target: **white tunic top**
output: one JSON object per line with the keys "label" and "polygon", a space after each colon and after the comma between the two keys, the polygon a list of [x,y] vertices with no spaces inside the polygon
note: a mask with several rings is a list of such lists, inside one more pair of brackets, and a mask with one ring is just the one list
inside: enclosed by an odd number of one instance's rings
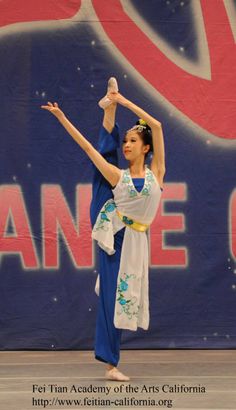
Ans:
{"label": "white tunic top", "polygon": [[[92,238],[98,241],[98,245],[110,255],[115,254],[114,245],[114,234],[126,226],[122,246],[120,264],[117,282],[117,286],[114,319],[114,324],[116,328],[135,330],[140,327],[146,330],[149,325],[149,302],[148,279],[148,263],[149,259],[148,248],[147,233],[135,230],[130,227],[134,222],[150,225],[154,219],[157,211],[161,196],[161,189],[152,171],[146,165],[144,185],[140,193],[135,188],[129,170],[121,170],[121,176],[119,182],[112,191],[114,195],[114,199],[109,199],[102,208],[98,216],[92,232]],[[95,289],[96,293],[99,294],[99,276],[98,276]],[[125,217],[123,222],[117,213],[117,209]]]}

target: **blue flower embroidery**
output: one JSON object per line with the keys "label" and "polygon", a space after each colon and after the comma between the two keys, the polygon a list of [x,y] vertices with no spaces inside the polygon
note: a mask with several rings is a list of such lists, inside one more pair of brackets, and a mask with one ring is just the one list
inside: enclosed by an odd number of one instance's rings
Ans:
{"label": "blue flower embroidery", "polygon": [[137,192],[133,189],[130,189],[129,192],[131,197],[137,196]]}
{"label": "blue flower embroidery", "polygon": [[149,191],[147,187],[145,187],[142,191],[142,195],[149,195]]}
{"label": "blue flower embroidery", "polygon": [[113,202],[111,203],[109,203],[105,205],[105,212],[112,212],[116,207],[115,203]]}
{"label": "blue flower embroidery", "polygon": [[[142,188],[141,195],[144,196],[149,196],[153,182],[155,182],[153,175],[151,170],[146,167],[145,178],[143,189]],[[124,171],[122,182],[127,185],[127,187],[130,198],[134,198],[138,196],[136,189],[134,189],[134,185],[131,178],[129,169]]]}
{"label": "blue flower embroidery", "polygon": [[129,176],[125,175],[125,172],[124,174],[123,181],[121,182],[128,183],[130,182],[130,180]]}
{"label": "blue flower embroidery", "polygon": [[127,184],[127,186],[130,197],[136,197],[137,195],[137,193],[135,189],[134,191],[132,180],[130,175],[129,170],[125,170],[123,175],[122,182],[126,184]]}
{"label": "blue flower embroidery", "polygon": [[102,230],[107,230],[108,229],[107,222],[110,222],[110,220],[108,216],[108,214],[113,212],[116,208],[116,205],[113,199],[111,199],[107,201],[100,212],[100,216],[94,228],[95,230],[104,229]]}
{"label": "blue flower embroidery", "polygon": [[[126,299],[123,293],[127,291],[128,291],[129,284],[128,286],[128,281],[130,278],[134,278],[137,276],[133,274],[129,275],[125,273],[123,275],[124,279],[120,278],[120,282],[117,288],[117,291],[119,296],[117,300],[121,306],[122,311],[118,314],[124,313],[131,320],[133,316],[137,316],[138,314],[139,309],[139,305],[137,305],[137,298],[135,297],[130,298],[132,299]],[[135,310],[134,308],[135,305]]]}
{"label": "blue flower embroidery", "polygon": [[100,216],[102,221],[110,221],[105,212],[103,211],[101,211],[101,215]]}
{"label": "blue flower embroidery", "polygon": [[147,181],[152,182],[154,181],[154,179],[152,174],[148,169],[147,180]]}
{"label": "blue flower embroidery", "polygon": [[135,222],[133,220],[128,218],[129,217],[123,216],[122,220],[125,224],[130,225],[131,225]]}
{"label": "blue flower embroidery", "polygon": [[122,280],[121,281],[121,282],[119,286],[122,291],[126,291],[128,289],[128,285],[127,282],[126,282]]}
{"label": "blue flower embroidery", "polygon": [[142,195],[145,196],[149,196],[150,194],[151,189],[152,185],[152,184],[154,181],[153,175],[151,171],[147,168],[145,182],[143,189],[141,192]]}

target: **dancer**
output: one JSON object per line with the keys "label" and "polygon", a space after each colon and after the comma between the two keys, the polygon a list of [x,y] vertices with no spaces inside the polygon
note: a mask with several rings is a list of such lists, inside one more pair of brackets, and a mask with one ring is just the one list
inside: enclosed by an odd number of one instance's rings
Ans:
{"label": "dancer", "polygon": [[[91,221],[93,227],[92,236],[99,243],[99,252],[100,272],[96,284],[96,291],[99,296],[99,301],[95,339],[95,359],[107,363],[106,378],[112,380],[127,381],[131,379],[116,368],[120,357],[120,346],[122,329],[129,329],[135,331],[139,327],[147,329],[149,324],[148,271],[148,250],[147,231],[156,214],[161,195],[165,170],[164,142],[161,123],[119,93],[116,80],[112,77],[108,83],[108,93],[99,103],[100,107],[104,109],[103,125],[100,132],[98,150],[74,127],[59,108],[57,103],[50,103],[42,108],[47,110],[53,114],[94,163],[93,193],[90,211]],[[125,170],[118,168],[119,129],[114,120],[118,103],[143,119],[127,131],[123,141],[123,153],[129,164],[129,168]],[[151,150],[153,152],[150,169],[145,164],[145,160]]]}

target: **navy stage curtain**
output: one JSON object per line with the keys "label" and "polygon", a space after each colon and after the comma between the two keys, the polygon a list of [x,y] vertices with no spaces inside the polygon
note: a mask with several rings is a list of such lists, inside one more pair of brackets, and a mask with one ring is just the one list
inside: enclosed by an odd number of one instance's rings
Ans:
{"label": "navy stage curtain", "polygon": [[[98,299],[94,292],[95,280],[99,271],[96,246],[92,243],[89,210],[91,195],[92,165],[86,156],[55,119],[39,107],[49,101],[57,101],[70,120],[96,146],[103,112],[96,103],[105,93],[107,79],[112,75],[118,79],[121,92],[162,122],[165,139],[167,169],[161,207],[150,231],[150,327],[147,331],[123,332],[122,348],[198,348],[236,348],[235,314],[236,302],[236,192],[235,176],[236,132],[235,28],[232,20],[236,12],[235,2],[216,0],[153,1],[131,0],[56,1],[2,0],[0,6],[0,82],[1,98],[0,121],[0,158],[1,176],[0,199],[0,279],[0,349],[92,349]],[[136,122],[135,115],[119,106],[117,116],[122,134]],[[120,167],[127,166],[120,154]]]}

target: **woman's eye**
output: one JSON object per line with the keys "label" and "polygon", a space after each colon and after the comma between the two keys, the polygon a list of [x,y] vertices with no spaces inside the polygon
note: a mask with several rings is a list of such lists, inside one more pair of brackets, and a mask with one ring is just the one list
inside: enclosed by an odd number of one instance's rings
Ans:
{"label": "woman's eye", "polygon": [[[130,142],[136,142],[136,139],[130,139]],[[127,143],[127,140],[123,140],[123,144]]]}

